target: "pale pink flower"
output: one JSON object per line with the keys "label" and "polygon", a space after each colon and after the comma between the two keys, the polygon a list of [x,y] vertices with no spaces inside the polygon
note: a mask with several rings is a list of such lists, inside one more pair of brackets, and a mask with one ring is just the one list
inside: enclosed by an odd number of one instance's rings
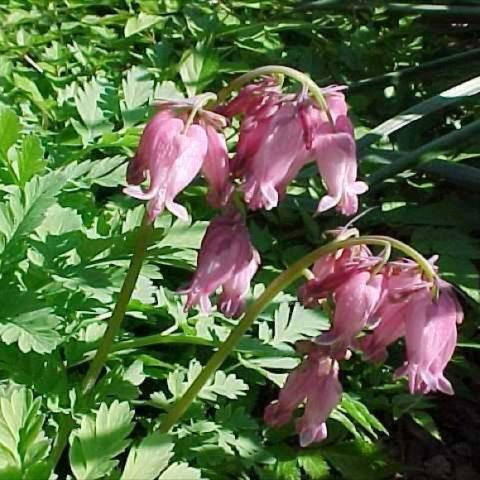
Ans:
{"label": "pale pink flower", "polygon": [[338,380],[338,363],[330,358],[322,355],[321,351],[313,351],[308,354],[300,365],[290,373],[285,384],[280,392],[278,400],[271,403],[265,410],[264,419],[267,424],[274,427],[280,426],[289,422],[295,409],[306,400],[304,414],[296,423],[296,429],[300,436],[300,446],[306,446],[311,443],[323,440],[327,437],[326,420],[331,412],[339,402],[342,394],[342,388]]}
{"label": "pale pink flower", "polygon": [[251,244],[247,228],[240,214],[230,210],[223,215],[215,218],[210,224],[203,239],[197,261],[197,268],[192,280],[187,287],[178,292],[187,295],[186,309],[198,304],[202,313],[208,313],[211,309],[210,295],[214,294],[221,286],[223,290],[220,299],[220,310],[227,315],[235,316],[242,312],[244,297],[247,292],[250,282],[258,267],[260,259],[258,254]]}
{"label": "pale pink flower", "polygon": [[453,355],[457,339],[457,324],[463,320],[463,313],[451,286],[443,280],[439,282],[440,291],[438,299],[433,299],[431,290],[427,288],[419,289],[410,296],[406,313],[406,334],[407,360],[404,366],[397,370],[396,376],[408,376],[410,393],[427,393],[431,391],[441,391],[447,394],[453,394],[453,389],[449,381],[445,377],[443,371]]}

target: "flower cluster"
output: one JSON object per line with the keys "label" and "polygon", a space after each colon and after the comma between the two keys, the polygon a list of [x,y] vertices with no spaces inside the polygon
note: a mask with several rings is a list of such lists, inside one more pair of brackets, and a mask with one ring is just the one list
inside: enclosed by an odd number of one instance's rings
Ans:
{"label": "flower cluster", "polygon": [[[211,206],[222,210],[208,226],[201,245],[196,270],[190,283],[178,292],[187,295],[186,310],[196,305],[202,313],[209,313],[212,307],[210,297],[218,293],[218,308],[225,316],[236,317],[243,313],[247,291],[260,263],[260,256],[251,243],[244,216],[236,207],[242,196],[248,210],[269,209],[276,207],[303,166],[310,162],[316,163],[326,191],[318,206],[318,213],[333,208],[345,215],[354,215],[358,209],[358,195],[367,191],[367,184],[357,180],[357,165],[355,141],[342,87],[317,88],[314,96],[306,87],[308,80],[297,93],[285,93],[277,78],[267,76],[240,89],[236,97],[228,103],[215,106],[214,110],[203,107],[213,94],[206,94],[184,100],[156,102],[157,112],[144,129],[137,152],[128,167],[126,194],[147,201],[148,218],[151,223],[165,208],[181,219],[189,219],[185,207],[176,202],[176,198],[201,172],[209,185],[207,199]],[[443,373],[455,349],[458,325],[462,320],[462,311],[451,286],[435,276],[433,262],[428,268],[430,276],[415,262],[404,259],[388,262],[388,255],[375,256],[363,242],[357,241],[317,260],[313,268],[314,277],[299,289],[300,300],[308,308],[321,308],[326,304],[332,315],[332,329],[311,340],[299,342],[296,349],[305,357],[300,366],[290,373],[278,399],[267,407],[264,420],[273,427],[289,422],[296,408],[304,403],[304,414],[295,422],[302,446],[322,440],[327,436],[326,419],[341,400],[342,389],[339,379],[339,361],[349,359],[352,349],[361,352],[365,360],[378,362],[386,358],[388,345],[403,337],[406,345],[407,360],[396,372],[397,377],[407,377],[411,393],[443,392],[452,395],[452,386]],[[234,155],[229,154],[224,134],[225,128],[236,117],[239,121],[239,135]],[[336,239],[341,240],[357,235],[356,231],[343,229]]]}
{"label": "flower cluster", "polygon": [[[343,214],[352,215],[358,210],[357,195],[367,190],[366,184],[356,180],[357,166],[353,128],[347,114],[345,98],[339,87],[325,88],[324,93],[328,110],[322,110],[310,96],[304,86],[298,94],[285,94],[276,79],[268,76],[259,82],[246,85],[230,103],[217,106],[215,112],[202,107],[205,95],[176,101],[156,101],[157,112],[144,129],[138,149],[127,170],[128,187],[124,191],[130,196],[147,201],[148,218],[152,222],[165,208],[180,219],[188,220],[186,208],[175,202],[176,197],[201,171],[209,186],[208,201],[213,207],[225,210],[211,224],[206,233],[198,259],[198,267],[191,284],[180,291],[188,295],[186,309],[198,304],[202,312],[209,312],[211,307],[209,296],[222,287],[219,308],[227,316],[238,316],[243,310],[243,299],[260,262],[259,256],[251,244],[244,220],[233,207],[232,196],[237,184],[249,209],[270,209],[276,206],[289,184],[307,162],[316,161],[327,192],[320,202],[318,210],[323,211],[335,207]],[[227,124],[236,116],[240,118],[240,133],[235,155],[230,159],[223,131]],[[149,184],[146,190],[140,185],[147,180]]]}
{"label": "flower cluster", "polygon": [[[365,245],[359,245],[337,251],[318,260],[312,269],[315,277],[300,287],[299,296],[304,305],[311,308],[319,308],[330,300],[333,305],[332,328],[309,342],[301,342],[297,349],[306,356],[301,365],[291,373],[277,401],[272,403],[265,411],[265,421],[274,427],[289,421],[295,408],[306,399],[305,414],[296,422],[302,446],[326,437],[325,419],[340,400],[341,387],[338,380],[338,361],[351,357],[350,348],[363,354],[364,359],[377,362],[385,360],[388,346],[403,336],[405,340],[407,361],[395,373],[395,377],[407,376],[411,394],[422,394],[438,391],[448,394],[453,394],[452,386],[444,375],[444,370],[453,354],[457,339],[457,324],[461,323],[463,318],[462,310],[451,285],[440,279],[429,281],[424,278],[419,267],[415,262],[405,259],[389,262],[373,255]],[[348,237],[353,232],[341,232]],[[314,402],[316,407],[308,406]]]}

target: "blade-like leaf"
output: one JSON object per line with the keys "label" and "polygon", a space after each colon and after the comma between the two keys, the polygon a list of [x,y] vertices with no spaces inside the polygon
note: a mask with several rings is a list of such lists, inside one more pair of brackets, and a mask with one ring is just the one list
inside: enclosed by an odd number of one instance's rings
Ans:
{"label": "blade-like leaf", "polygon": [[480,93],[480,75],[467,81],[446,90],[437,95],[417,104],[374,128],[357,141],[357,145],[360,149],[364,149],[381,138],[399,130],[431,113],[455,104],[460,103],[467,98]]}
{"label": "blade-like leaf", "polygon": [[480,120],[476,120],[462,128],[449,133],[426,144],[411,152],[405,154],[393,163],[383,167],[368,177],[368,183],[372,185],[381,182],[398,174],[410,168],[427,162],[433,159],[440,153],[445,153],[458,147],[458,145],[472,138],[480,132]]}

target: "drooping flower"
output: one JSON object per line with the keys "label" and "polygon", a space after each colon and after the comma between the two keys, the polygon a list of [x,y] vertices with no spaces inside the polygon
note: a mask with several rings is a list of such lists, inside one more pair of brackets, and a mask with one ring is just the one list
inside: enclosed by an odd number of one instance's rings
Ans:
{"label": "drooping flower", "polygon": [[385,279],[381,298],[376,309],[368,323],[369,327],[374,331],[357,340],[355,347],[362,351],[365,359],[377,362],[384,361],[387,356],[387,347],[405,334],[405,326],[409,295],[418,290],[428,287],[428,282],[422,279],[421,271],[416,263],[403,260],[387,264],[384,269]]}
{"label": "drooping flower", "polygon": [[219,304],[220,311],[229,316],[236,316],[243,310],[244,298],[247,292],[250,282],[258,267],[260,260],[258,253],[251,244],[246,226],[240,214],[230,210],[223,215],[216,217],[210,224],[203,239],[197,261],[197,268],[192,280],[187,287],[179,291],[179,293],[187,294],[186,310],[194,305],[199,305],[201,312],[208,313],[211,309],[211,303],[209,297],[221,287],[222,291]]}
{"label": "drooping flower", "polygon": [[[148,201],[147,209],[150,222],[166,208],[179,218],[187,220],[188,214],[185,208],[174,201],[175,197],[190,184],[203,166],[206,177],[211,184],[211,193],[210,197],[215,204],[225,202],[231,191],[228,174],[228,158],[224,149],[224,140],[222,134],[217,131],[225,125],[225,119],[217,113],[200,110],[191,125],[187,125],[188,115],[199,99],[194,98],[175,101],[157,101],[159,110],[148,123],[141,137],[138,149],[127,170],[128,187],[124,189],[125,193],[135,198]],[[148,179],[149,187],[145,190],[139,185]]]}
{"label": "drooping flower", "polygon": [[326,101],[330,111],[330,117],[309,97],[305,88],[297,95],[283,94],[273,78],[268,78],[260,83],[248,85],[241,89],[237,97],[219,111],[228,116],[241,115],[242,119],[236,155],[232,163],[232,170],[235,175],[244,180],[245,199],[251,209],[264,208],[268,210],[276,206],[279,200],[283,196],[288,185],[296,176],[306,162],[315,159],[329,194],[320,201],[319,212],[336,206],[340,212],[349,215],[356,213],[358,206],[357,195],[367,190],[366,183],[356,181],[357,166],[352,125],[347,116],[347,108],[341,87],[329,87],[325,89]]}
{"label": "drooping flower", "polygon": [[347,348],[351,346],[355,338],[366,325],[372,314],[375,310],[381,297],[383,277],[380,273],[372,275],[369,271],[360,271],[349,277],[334,293],[335,309],[332,329],[316,338],[314,341],[322,345],[331,345],[332,355],[336,358],[344,358]]}
{"label": "drooping flower", "polygon": [[320,173],[328,193],[320,201],[317,212],[322,212],[334,207],[341,213],[345,215],[354,215],[358,209],[358,200],[357,196],[367,191],[368,187],[365,182],[357,181],[357,167],[356,148],[352,125],[347,115],[347,107],[344,96],[340,91],[333,89],[326,89],[328,105],[333,125],[328,121],[322,122],[318,129],[318,133],[315,138],[314,147],[315,158]]}
{"label": "drooping flower", "polygon": [[[309,308],[314,308],[344,283],[353,275],[361,271],[368,270],[379,261],[364,244],[339,250],[334,253],[325,255],[315,262],[312,271],[314,278],[304,283],[299,289],[298,295],[300,300],[303,305]],[[337,232],[337,240],[345,239],[357,233],[351,228],[350,230]]]}
{"label": "drooping flower", "polygon": [[304,414],[296,423],[296,429],[299,434],[300,440],[300,446],[305,447],[315,442],[319,442],[323,440],[327,437],[327,432],[326,421],[333,410],[339,403],[342,395],[342,388],[338,378],[338,362],[331,360],[330,370],[317,380],[307,397]]}
{"label": "drooping flower", "polygon": [[208,142],[208,147],[206,156],[202,168],[203,174],[209,185],[209,191],[207,199],[212,206],[217,208],[225,206],[228,202],[234,189],[233,185],[230,179],[230,169],[228,151],[225,139],[222,133],[220,133],[211,125],[206,124],[204,128],[207,134]]}
{"label": "drooping flower", "polygon": [[463,313],[451,286],[446,282],[440,280],[439,285],[440,289],[438,299],[434,299],[429,288],[420,289],[410,295],[406,312],[406,335],[407,360],[404,366],[397,370],[396,376],[408,376],[410,393],[427,393],[433,391],[440,391],[447,394],[453,394],[453,388],[444,375],[444,370],[453,355],[457,339],[457,323],[462,323]]}
{"label": "drooping flower", "polygon": [[284,425],[290,421],[294,411],[301,403],[306,402],[303,416],[296,421],[296,429],[300,436],[300,446],[306,446],[314,442],[321,441],[327,437],[326,420],[331,412],[340,401],[342,389],[338,379],[338,363],[323,354],[323,350],[317,348],[308,354],[300,365],[289,374],[285,384],[280,392],[278,400],[271,403],[265,410],[264,419],[267,424],[274,427]]}

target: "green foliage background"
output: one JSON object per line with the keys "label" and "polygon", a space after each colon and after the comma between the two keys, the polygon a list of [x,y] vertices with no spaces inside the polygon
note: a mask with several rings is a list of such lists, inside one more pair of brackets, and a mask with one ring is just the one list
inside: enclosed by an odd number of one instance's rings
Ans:
{"label": "green foliage background", "polygon": [[[393,349],[388,365],[368,366],[356,358],[345,365],[342,380],[347,393],[329,423],[330,439],[319,447],[299,450],[292,427],[270,432],[261,422],[262,411],[297,360],[292,343],[329,327],[322,313],[304,310],[295,300],[295,287],[275,300],[170,436],[154,432],[166,410],[179,397],[234,323],[220,315],[185,314],[175,290],[189,278],[194,267],[197,248],[213,211],[205,205],[205,185],[199,180],[181,195],[194,220],[190,226],[173,220],[166,212],[155,222],[155,243],[150,249],[113,354],[92,398],[81,398],[79,387],[86,363],[103,333],[124,276],[144,208],[122,194],[126,164],[136,146],[153,97],[172,97],[220,88],[236,75],[265,64],[285,64],[307,72],[321,85],[346,84],[359,147],[362,174],[371,184],[370,194],[364,195],[362,208],[377,207],[356,223],[364,233],[389,234],[410,242],[426,255],[437,254],[444,277],[458,286],[468,313],[458,350],[448,374],[461,398],[473,399],[471,377],[477,375],[479,278],[480,172],[479,130],[480,48],[476,34],[480,15],[478,2],[452,3],[445,9],[379,2],[185,1],[3,0],[0,4],[0,334],[0,479],[76,478],[81,479],[323,479],[372,480],[390,478],[404,467],[391,455],[396,421],[406,414],[437,437],[435,398],[410,398],[403,383],[391,380],[392,370],[401,363],[401,348]],[[278,210],[250,215],[249,226],[264,266],[256,277],[252,297],[258,296],[273,276],[304,253],[325,241],[324,232],[346,221],[334,215],[312,216],[323,187],[311,168],[307,166]],[[49,458],[60,419],[73,414],[75,422],[68,449],[53,474]]]}

